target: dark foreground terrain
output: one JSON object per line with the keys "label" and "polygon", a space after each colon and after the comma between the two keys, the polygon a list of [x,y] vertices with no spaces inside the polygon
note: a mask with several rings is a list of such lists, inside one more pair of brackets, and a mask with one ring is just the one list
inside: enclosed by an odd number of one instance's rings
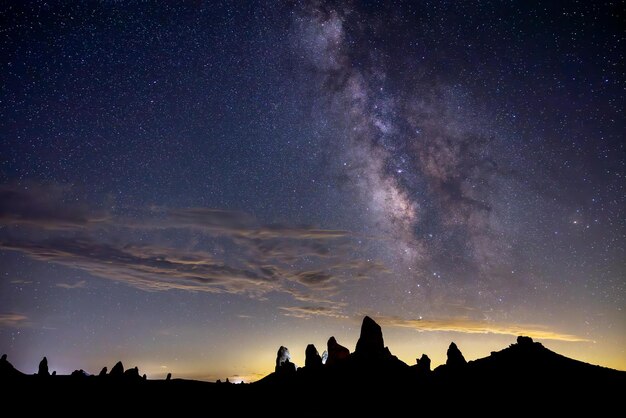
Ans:
{"label": "dark foreground terrain", "polygon": [[277,355],[275,372],[252,384],[211,383],[179,379],[148,380],[140,376],[137,368],[125,370],[120,362],[109,371],[105,369],[97,376],[90,376],[80,370],[69,376],[49,375],[46,358],[42,361],[38,375],[26,375],[16,370],[4,355],[0,363],[0,381],[2,387],[4,415],[14,407],[22,413],[42,411],[63,416],[91,416],[93,412],[124,416],[131,414],[168,414],[190,416],[263,416],[324,417],[417,416],[477,413],[484,415],[546,415],[550,412],[559,416],[589,414],[602,417],[612,411],[619,416],[624,412],[626,392],[626,373],[581,362],[556,354],[528,337],[519,337],[516,343],[485,358],[467,362],[455,344],[451,343],[446,364],[431,370],[429,358],[424,354],[415,365],[409,366],[392,355],[384,345],[381,328],[370,317],[365,317],[355,351],[351,353],[330,337],[327,350],[321,357],[313,345],[307,346],[305,366],[296,370],[285,347],[280,348]]}

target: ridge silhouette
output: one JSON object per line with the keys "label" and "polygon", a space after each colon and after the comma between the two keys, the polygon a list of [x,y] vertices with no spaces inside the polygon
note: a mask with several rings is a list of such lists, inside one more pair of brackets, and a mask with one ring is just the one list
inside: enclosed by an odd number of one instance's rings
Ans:
{"label": "ridge silhouette", "polygon": [[[288,348],[282,345],[277,352],[275,371],[253,384],[214,383],[172,378],[170,373],[165,380],[147,380],[145,374],[141,377],[138,366],[125,370],[121,361],[117,362],[108,374],[105,366],[96,376],[79,369],[68,375],[49,374],[47,357],[42,358],[36,375],[27,375],[14,368],[4,354],[0,360],[0,382],[5,389],[5,399],[26,395],[44,403],[68,405],[63,416],[84,416],[83,410],[74,407],[81,403],[91,407],[113,401],[124,406],[126,412],[161,414],[165,412],[197,414],[209,405],[213,408],[231,408],[233,412],[248,413],[270,412],[274,416],[308,416],[312,417],[349,416],[409,416],[432,410],[444,414],[470,411],[483,413],[497,406],[509,406],[523,401],[524,405],[562,414],[568,411],[579,413],[587,409],[597,414],[621,405],[621,397],[626,389],[626,372],[592,365],[557,354],[529,337],[520,336],[515,343],[484,358],[466,361],[459,347],[453,342],[448,346],[446,363],[431,370],[430,358],[425,353],[410,366],[398,359],[384,344],[382,329],[372,318],[365,316],[354,353],[340,345],[334,337],[329,338],[326,351],[321,357],[313,343],[305,348],[305,366],[298,368],[292,363]],[[406,414],[407,408],[414,413]]]}

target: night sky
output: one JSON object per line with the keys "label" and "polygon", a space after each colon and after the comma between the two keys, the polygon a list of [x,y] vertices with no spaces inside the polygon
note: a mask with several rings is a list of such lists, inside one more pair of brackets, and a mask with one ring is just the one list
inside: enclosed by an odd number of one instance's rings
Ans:
{"label": "night sky", "polygon": [[154,379],[167,375],[207,380],[253,381],[273,370],[277,347],[287,345],[297,366],[303,366],[305,345],[313,342],[321,353],[331,335],[353,351],[363,314],[380,322],[389,350],[411,365],[424,352],[440,365],[450,341],[455,341],[468,359],[483,357],[527,334],[563,355],[626,371],[626,154],[624,144],[624,34],[618,23],[624,18],[623,2],[442,1],[294,2],[3,2],[0,11],[0,349],[17,368],[32,374],[44,354],[58,374],[81,368],[93,374],[119,360]]}

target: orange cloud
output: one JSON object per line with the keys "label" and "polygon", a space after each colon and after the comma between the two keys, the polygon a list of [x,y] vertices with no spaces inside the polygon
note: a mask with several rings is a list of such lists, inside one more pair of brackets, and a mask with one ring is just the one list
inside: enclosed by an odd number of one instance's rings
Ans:
{"label": "orange cloud", "polygon": [[448,318],[422,319],[406,319],[398,317],[377,317],[376,320],[382,325],[405,328],[410,328],[420,332],[428,331],[455,332],[474,334],[493,334],[512,335],[516,336],[523,335],[538,339],[546,339],[573,342],[588,342],[592,341],[575,335],[556,332],[542,325],[530,324],[499,323],[495,322],[476,320],[464,317]]}
{"label": "orange cloud", "polygon": [[86,286],[86,280],[82,280],[75,283],[57,283],[56,286],[61,288],[68,289],[74,289],[85,288]]}
{"label": "orange cloud", "polygon": [[[155,207],[137,208],[134,216],[127,216],[106,212],[86,203],[75,202],[71,186],[33,184],[27,186],[0,185],[0,246],[0,250],[17,251],[33,259],[59,264],[86,271],[94,276],[117,281],[145,291],[179,290],[197,292],[241,294],[264,301],[269,293],[284,293],[292,296],[294,300],[317,305],[325,303],[344,282],[366,278],[386,269],[376,261],[356,259],[349,250],[351,233],[343,230],[328,230],[304,225],[261,224],[253,216],[240,212],[198,207],[171,209]],[[191,237],[198,233],[211,241],[211,252],[187,248],[180,250],[163,243],[162,230],[177,229]],[[86,287],[86,281],[58,283],[59,288],[72,289]],[[132,238],[138,232],[141,236],[141,244],[132,244]],[[150,244],[151,239],[159,245]]]}
{"label": "orange cloud", "polygon": [[18,327],[21,325],[23,325],[28,318],[24,315],[15,313],[0,313],[0,327]]}

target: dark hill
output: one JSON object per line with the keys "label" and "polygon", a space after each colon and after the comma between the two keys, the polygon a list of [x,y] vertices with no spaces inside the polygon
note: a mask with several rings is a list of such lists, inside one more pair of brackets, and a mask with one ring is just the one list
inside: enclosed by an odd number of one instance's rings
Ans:
{"label": "dark hill", "polygon": [[589,364],[560,355],[544,347],[541,343],[535,342],[529,337],[518,337],[517,343],[497,352],[492,352],[490,356],[472,361],[468,363],[468,369],[474,373],[479,373],[487,377],[502,377],[506,375],[529,375],[538,374],[549,375],[553,374],[557,376],[562,374],[583,375],[587,374],[602,377],[612,376],[617,377],[623,376],[624,372]]}

